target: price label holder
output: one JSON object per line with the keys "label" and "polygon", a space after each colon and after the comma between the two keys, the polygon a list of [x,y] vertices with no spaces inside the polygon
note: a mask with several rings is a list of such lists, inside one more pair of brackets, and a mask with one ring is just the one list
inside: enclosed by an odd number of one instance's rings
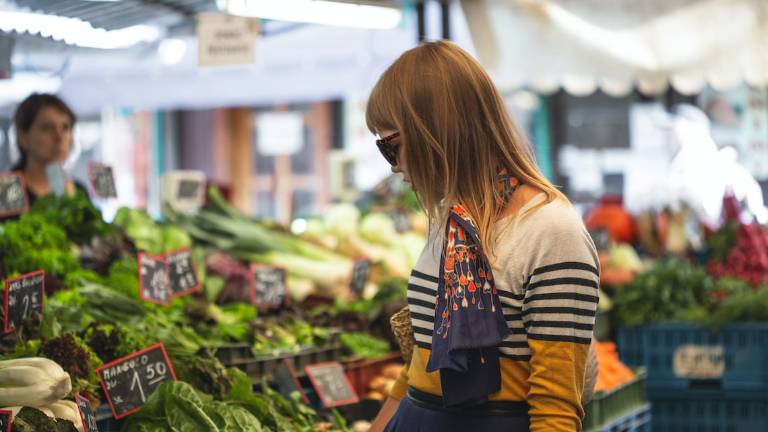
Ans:
{"label": "price label holder", "polygon": [[35,272],[31,273],[15,278],[6,280],[5,283],[3,306],[4,316],[4,332],[7,333],[12,331],[26,319],[35,313],[43,313],[44,286],[45,274],[43,270]]}
{"label": "price label holder", "polygon": [[350,291],[358,296],[362,296],[371,273],[372,263],[369,259],[358,259],[354,263],[350,285]]}
{"label": "price label holder", "polygon": [[93,409],[89,400],[83,397],[78,394],[74,394],[74,398],[77,405],[83,426],[84,432],[98,432],[97,421]]}
{"label": "price label holder", "polygon": [[611,237],[609,231],[603,228],[596,229],[590,230],[589,229],[589,233],[592,238],[596,248],[599,251],[604,251],[610,248]]}
{"label": "price label holder", "polygon": [[11,432],[13,412],[10,410],[0,409],[0,432]]}
{"label": "price label holder", "polygon": [[168,265],[171,292],[171,296],[174,297],[186,295],[201,289],[194,266],[191,250],[188,248],[170,253],[166,257],[166,261]]}
{"label": "price label holder", "polygon": [[358,396],[352,387],[343,369],[342,365],[338,362],[328,362],[305,366],[304,369],[319,397],[324,407],[330,408],[357,403],[359,400]]}
{"label": "price label holder", "polygon": [[139,284],[139,292],[140,296],[143,300],[161,305],[166,305],[171,297],[168,263],[164,257],[154,257],[143,253],[139,253],[138,258]]}
{"label": "price label holder", "polygon": [[272,372],[272,377],[278,388],[278,390],[286,399],[291,400],[291,396],[293,392],[299,392],[305,404],[309,405],[310,401],[301,385],[293,364],[291,360],[287,358],[283,358],[278,364]]}
{"label": "price label holder", "polygon": [[23,174],[19,173],[5,173],[0,176],[0,217],[11,216],[17,215],[28,211],[29,207],[28,199],[25,187],[24,178]]}
{"label": "price label holder", "polygon": [[115,419],[120,419],[141,409],[155,389],[165,381],[176,380],[175,374],[165,349],[162,343],[158,343],[140,351],[131,354],[97,368],[97,372],[106,398]]}
{"label": "price label holder", "polygon": [[191,170],[180,170],[168,172],[164,175],[162,181],[161,198],[161,202],[166,203],[176,211],[184,213],[193,213],[198,211],[205,201],[207,178],[204,172]]}
{"label": "price label holder", "polygon": [[267,309],[278,308],[288,303],[289,299],[287,290],[286,275],[285,269],[277,267],[255,264],[251,264],[251,270],[254,276],[254,284],[253,303],[261,308]]}
{"label": "price label holder", "polygon": [[112,167],[96,162],[90,162],[88,166],[88,176],[91,188],[96,196],[100,198],[116,198],[117,194]]}

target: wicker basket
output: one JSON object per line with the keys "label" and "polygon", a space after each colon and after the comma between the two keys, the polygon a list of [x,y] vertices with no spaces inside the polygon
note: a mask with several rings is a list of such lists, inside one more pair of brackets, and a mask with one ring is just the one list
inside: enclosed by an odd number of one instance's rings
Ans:
{"label": "wicker basket", "polygon": [[409,312],[408,306],[405,307],[390,317],[390,324],[399,346],[406,365],[410,363],[414,348],[415,342]]}

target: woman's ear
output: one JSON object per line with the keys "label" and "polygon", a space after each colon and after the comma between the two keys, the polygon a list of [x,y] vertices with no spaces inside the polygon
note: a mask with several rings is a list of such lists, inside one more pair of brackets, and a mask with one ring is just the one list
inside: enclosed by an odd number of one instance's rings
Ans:
{"label": "woman's ear", "polygon": [[22,131],[17,131],[17,144],[20,149],[24,151],[28,151],[27,145],[26,136]]}

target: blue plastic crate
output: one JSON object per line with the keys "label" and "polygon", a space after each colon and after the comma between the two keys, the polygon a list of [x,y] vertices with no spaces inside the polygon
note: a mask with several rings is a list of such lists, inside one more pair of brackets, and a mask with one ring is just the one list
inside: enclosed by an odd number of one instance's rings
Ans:
{"label": "blue plastic crate", "polygon": [[648,397],[651,402],[653,432],[759,432],[768,431],[768,395],[764,392],[730,391],[672,390],[657,390],[648,392]]}
{"label": "blue plastic crate", "polygon": [[[715,333],[692,323],[660,323],[634,328],[621,328],[617,334],[617,348],[622,362],[632,367],[645,366],[648,373],[646,385],[648,389],[689,389],[700,388],[759,391],[768,390],[768,323],[738,323],[732,324]],[[698,347],[722,347],[724,370],[720,376],[701,379],[677,375],[674,366],[675,353],[684,345],[694,345]]]}
{"label": "blue plastic crate", "polygon": [[585,429],[585,432],[651,432],[651,422],[652,414],[650,404],[644,404],[644,405],[621,417],[593,428]]}

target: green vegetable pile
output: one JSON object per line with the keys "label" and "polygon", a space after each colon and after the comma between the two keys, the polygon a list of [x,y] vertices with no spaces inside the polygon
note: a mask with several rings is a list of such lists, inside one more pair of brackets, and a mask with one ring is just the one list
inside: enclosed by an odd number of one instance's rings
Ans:
{"label": "green vegetable pile", "polygon": [[733,321],[768,321],[768,286],[754,288],[745,281],[734,278],[713,279],[703,267],[699,267],[677,258],[660,260],[656,265],[641,274],[630,283],[617,289],[613,297],[613,319],[617,325],[632,327],[654,322],[675,320],[694,321],[715,330]]}
{"label": "green vegetable pile", "polygon": [[29,407],[23,407],[13,419],[11,431],[14,432],[77,432],[77,429],[73,423],[67,420],[50,418],[44,413],[37,409]]}
{"label": "green vegetable pile", "polygon": [[390,346],[389,342],[376,338],[365,333],[341,333],[340,340],[345,347],[351,351],[354,356],[369,359],[377,359],[392,352]]}

